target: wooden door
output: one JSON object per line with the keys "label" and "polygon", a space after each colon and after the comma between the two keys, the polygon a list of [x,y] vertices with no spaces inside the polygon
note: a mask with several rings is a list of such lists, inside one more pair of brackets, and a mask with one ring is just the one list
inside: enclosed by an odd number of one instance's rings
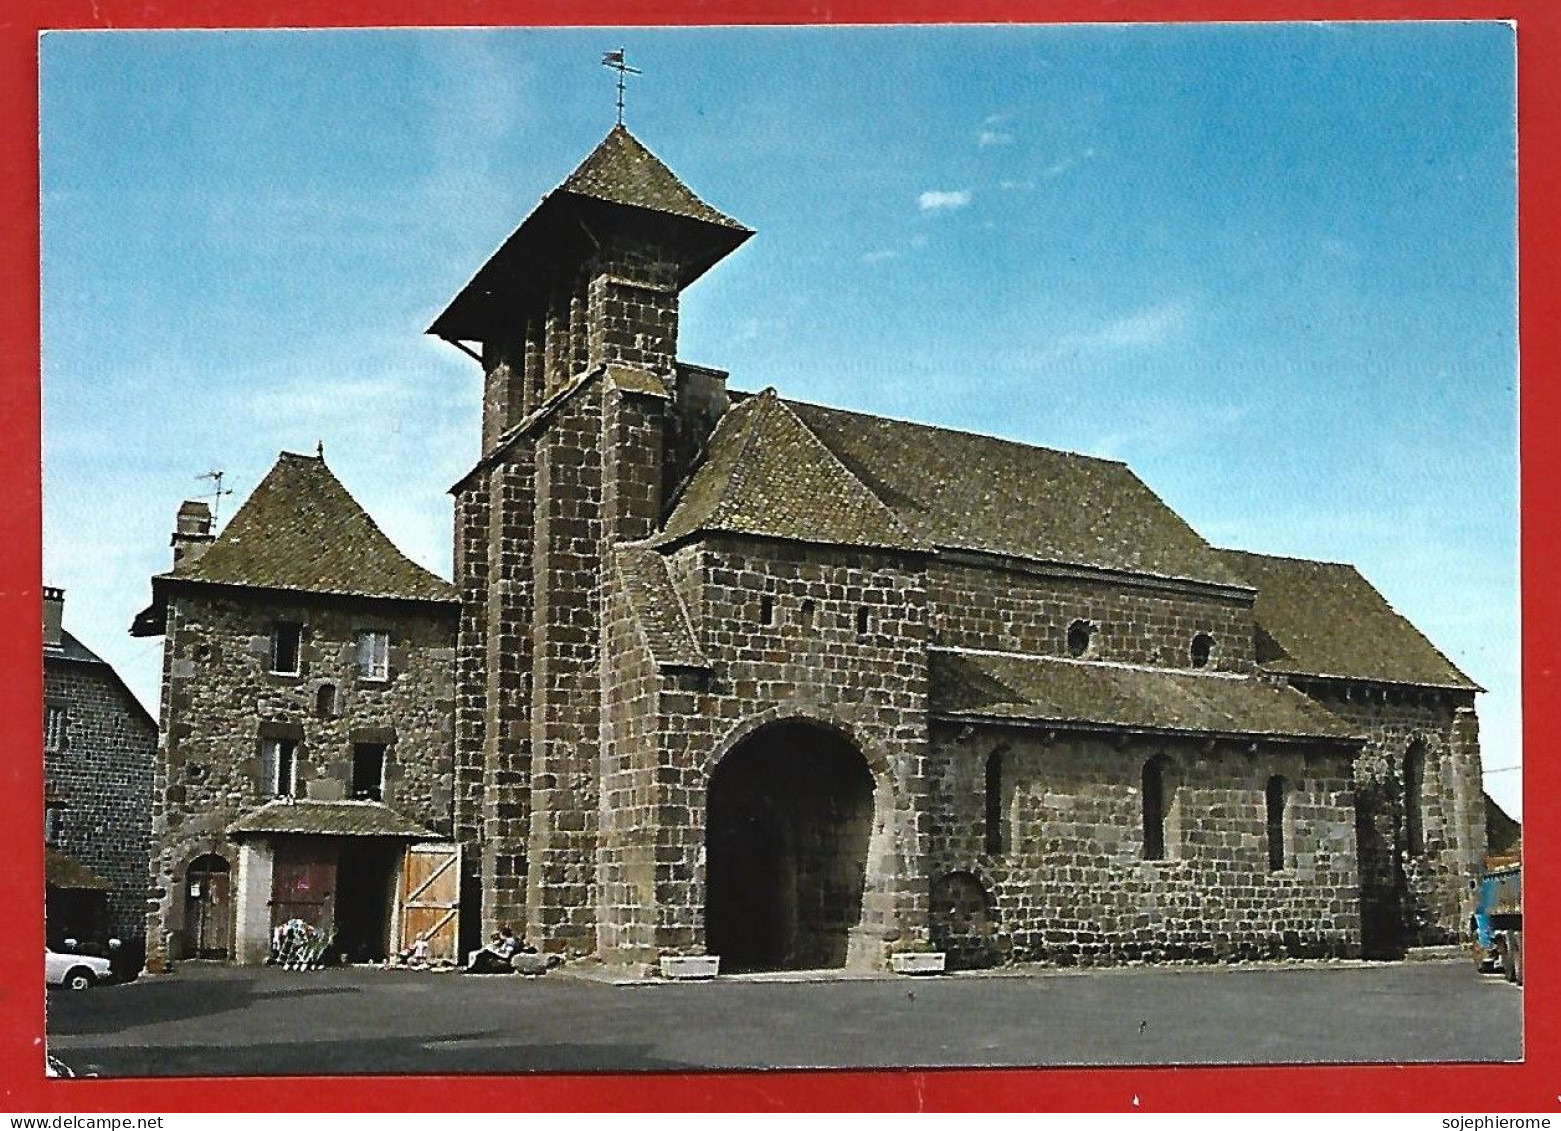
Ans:
{"label": "wooden door", "polygon": [[231,934],[230,878],[227,862],[218,856],[204,856],[191,863],[186,873],[185,927],[189,953],[202,958],[227,958],[230,952]]}
{"label": "wooden door", "polygon": [[427,942],[428,961],[459,961],[459,910],[461,879],[461,848],[458,844],[439,843],[409,844],[404,858],[400,894],[401,916],[399,938],[402,949],[410,948],[420,939]]}
{"label": "wooden door", "polygon": [[293,844],[284,842],[277,845],[273,861],[271,924],[273,929],[295,918],[330,935],[333,931],[337,864],[335,846],[328,843],[308,842]]}

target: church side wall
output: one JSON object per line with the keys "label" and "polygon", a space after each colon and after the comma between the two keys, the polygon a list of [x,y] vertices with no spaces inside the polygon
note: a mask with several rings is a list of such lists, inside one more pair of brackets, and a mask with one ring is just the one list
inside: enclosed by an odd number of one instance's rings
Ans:
{"label": "church side wall", "polygon": [[[149,967],[180,953],[168,954],[169,937],[184,927],[183,874],[194,857],[214,852],[235,866],[238,853],[223,831],[239,816],[273,797],[271,784],[262,781],[262,737],[269,735],[297,740],[300,793],[308,781],[333,781],[350,798],[354,741],[389,742],[384,769],[384,802],[443,835],[451,835],[455,779],[453,727],[454,706],[455,614],[391,603],[270,599],[238,591],[225,595],[180,594],[169,599],[163,697],[165,730],[153,804],[155,907],[149,920]],[[360,680],[356,665],[356,633],[379,629],[391,633],[390,678],[382,683]],[[272,626],[278,620],[304,623],[298,676],[269,673]],[[322,712],[319,695],[326,684],[334,689],[334,706]]]}
{"label": "church side wall", "polygon": [[[1050,741],[1029,730],[935,725],[931,780],[934,942],[969,964],[1035,960],[1064,965],[1183,959],[1211,961],[1284,955],[1326,956],[1355,954],[1361,942],[1349,750],[1139,739],[1120,741],[1062,733]],[[1175,787],[1167,790],[1166,859],[1145,860],[1143,764],[1156,754],[1169,757]],[[1283,776],[1286,802],[1285,868],[1269,870],[1266,787],[1272,775]],[[988,824],[988,789],[996,786],[998,831]],[[987,761],[996,754],[1001,768],[994,778]]]}
{"label": "church side wall", "polygon": [[[1476,877],[1485,852],[1484,809],[1478,736],[1471,692],[1449,692],[1407,687],[1373,687],[1295,678],[1290,682],[1351,723],[1369,739],[1353,767],[1358,804],[1365,945],[1369,953],[1391,955],[1406,946],[1454,943],[1465,937],[1470,912],[1469,882]],[[1418,741],[1425,753],[1420,809],[1423,836],[1419,847],[1409,845],[1406,826],[1405,757]]]}
{"label": "church side wall", "polygon": [[[456,646],[454,738],[455,758],[455,802],[453,816],[456,838],[474,848],[483,842],[485,756],[488,704],[486,679],[487,661],[487,602],[489,526],[489,496],[487,476],[477,475],[462,486],[455,496],[454,533],[454,576],[461,603]],[[470,850],[463,863],[463,906],[470,913],[481,906],[482,876],[493,874],[491,858]]]}
{"label": "church side wall", "polygon": [[1212,670],[1249,671],[1254,668],[1252,603],[1249,598],[1137,588],[1118,583],[1079,578],[1057,578],[1016,570],[940,561],[928,565],[927,590],[932,609],[936,644],[949,647],[1067,656],[1068,626],[1081,619],[1095,626],[1089,658],[1179,668],[1191,667],[1190,650],[1194,635],[1207,632],[1215,641],[1209,665]]}

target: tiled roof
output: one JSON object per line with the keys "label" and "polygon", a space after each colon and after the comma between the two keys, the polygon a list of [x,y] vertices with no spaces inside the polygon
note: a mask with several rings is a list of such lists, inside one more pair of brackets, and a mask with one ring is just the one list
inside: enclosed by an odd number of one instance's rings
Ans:
{"label": "tiled roof", "polygon": [[47,886],[62,890],[90,890],[107,891],[112,890],[112,885],[80,862],[62,852],[45,846],[45,877]]}
{"label": "tiled roof", "polygon": [[317,593],[453,603],[457,599],[454,587],[404,556],[351,496],[321,458],[284,453],[209,548],[195,560],[188,559],[158,580],[170,582],[196,582]]}
{"label": "tiled roof", "polygon": [[790,401],[789,406],[831,453],[880,499],[921,542],[944,548],[988,552],[1028,559],[1240,586],[1242,579],[1225,565],[1217,552],[1122,463],[988,437]]}
{"label": "tiled roof", "polygon": [[748,231],[744,226],[700,200],[670,169],[623,126],[618,123],[557,190],[607,201],[681,216],[743,232]]}
{"label": "tiled roof", "polygon": [[915,550],[928,549],[884,503],[845,467],[772,389],[741,402],[724,415],[709,443],[707,457],[685,488],[665,526],[664,536],[673,540],[697,531],[716,531],[785,538],[816,543]]}
{"label": "tiled roof", "polygon": [[1258,738],[1353,740],[1357,738],[1342,720],[1293,688],[1259,678],[1023,655],[937,650],[930,652],[931,710],[938,715],[1142,731]]}
{"label": "tiled roof", "polygon": [[666,560],[659,554],[641,544],[620,544],[615,547],[615,559],[623,586],[647,645],[657,665],[663,667],[707,668],[709,664],[698,643],[681,600],[668,574]]}
{"label": "tiled roof", "polygon": [[440,839],[434,831],[381,803],[364,801],[327,801],[300,799],[276,799],[251,811],[227,827],[228,834],[235,836],[261,834],[296,834],[393,837],[415,839]]}
{"label": "tiled roof", "polygon": [[543,200],[468,282],[429,328],[429,333],[450,340],[483,340],[507,327],[517,295],[529,293],[534,301],[554,283],[560,266],[591,254],[590,233],[604,213],[636,208],[668,218],[663,232],[679,247],[680,284],[686,286],[752,235],[751,230],[700,200],[669,168],[621,125],[615,126],[572,174]]}
{"label": "tiled roof", "polygon": [[1477,690],[1477,685],[1446,658],[1351,565],[1226,550],[1220,552],[1233,569],[1258,588],[1255,611],[1258,628],[1258,660],[1266,669],[1281,673]]}
{"label": "tiled roof", "polygon": [[102,664],[106,662],[84,645],[68,631],[61,630],[61,643],[57,646],[45,645],[43,651],[44,659],[62,659],[78,662]]}

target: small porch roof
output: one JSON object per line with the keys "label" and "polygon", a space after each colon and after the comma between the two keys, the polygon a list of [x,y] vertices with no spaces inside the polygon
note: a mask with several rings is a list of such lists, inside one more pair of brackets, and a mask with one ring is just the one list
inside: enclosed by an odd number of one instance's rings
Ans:
{"label": "small porch roof", "polygon": [[247,836],[284,834],[305,835],[392,837],[416,840],[436,840],[443,839],[433,830],[380,802],[356,800],[327,801],[303,799],[279,798],[252,810],[227,827],[227,834],[236,839]]}

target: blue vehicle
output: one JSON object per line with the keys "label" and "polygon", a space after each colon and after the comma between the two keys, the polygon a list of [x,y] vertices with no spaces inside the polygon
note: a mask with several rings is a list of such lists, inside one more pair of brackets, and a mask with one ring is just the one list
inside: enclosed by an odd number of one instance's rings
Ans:
{"label": "blue vehicle", "polygon": [[1521,863],[1489,869],[1479,881],[1476,907],[1473,917],[1476,955],[1481,972],[1493,972],[1499,968],[1507,981],[1521,985],[1523,980]]}

